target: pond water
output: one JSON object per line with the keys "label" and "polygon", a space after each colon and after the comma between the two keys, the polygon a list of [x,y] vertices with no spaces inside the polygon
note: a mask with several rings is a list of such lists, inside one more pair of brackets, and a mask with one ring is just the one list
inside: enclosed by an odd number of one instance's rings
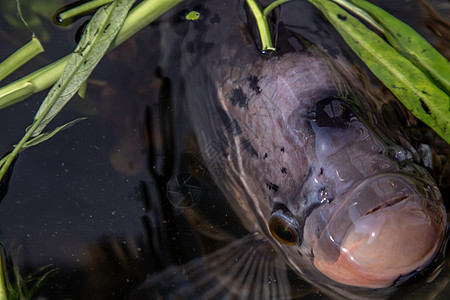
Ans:
{"label": "pond water", "polygon": [[[171,12],[107,55],[91,76],[85,99],[76,96],[52,123],[59,125],[81,116],[89,117],[47,141],[20,154],[15,164],[6,196],[0,200],[0,240],[11,257],[17,257],[16,262],[23,275],[51,263],[59,271],[43,284],[36,297],[40,299],[125,299],[150,276],[175,265],[182,265],[194,259],[213,253],[248,233],[248,228],[241,222],[211,178],[193,175],[193,169],[204,167],[198,155],[195,142],[191,135],[193,125],[189,122],[185,107],[179,103],[184,87],[177,72],[179,43],[167,31],[173,29],[177,37],[184,36],[183,17],[188,10],[197,10],[212,23],[228,16],[216,16],[212,7],[225,1],[208,1],[202,6],[199,1],[189,1]],[[335,54],[341,54],[358,63],[343,42],[312,6],[304,1],[289,4],[282,12],[283,20],[292,31]],[[76,31],[86,19],[80,20],[68,28],[56,27],[40,13],[41,26],[31,24],[39,35],[50,34],[44,46],[47,51],[33,64],[26,66],[4,81],[9,82],[70,52],[75,46]],[[436,36],[432,31],[450,27],[430,16],[423,3],[404,1],[373,1],[409,24],[433,43],[448,57],[448,38]],[[19,140],[45,96],[44,91],[23,102],[0,111],[0,150],[3,155]],[[440,273],[419,275],[393,294],[391,298],[446,299],[450,291],[450,261],[448,257],[443,263]],[[9,18],[15,11],[0,10],[0,60],[29,39],[29,31],[12,23]],[[326,299],[330,297],[308,283],[289,274],[293,298],[304,299]],[[450,3],[446,1],[430,1],[437,12],[447,21],[450,15]],[[54,0],[46,6],[50,15],[64,3]],[[448,210],[449,186],[443,186],[442,193]],[[248,12],[242,4],[236,14],[243,18]],[[448,166],[441,173],[448,174]],[[271,1],[261,1],[264,6]]]}

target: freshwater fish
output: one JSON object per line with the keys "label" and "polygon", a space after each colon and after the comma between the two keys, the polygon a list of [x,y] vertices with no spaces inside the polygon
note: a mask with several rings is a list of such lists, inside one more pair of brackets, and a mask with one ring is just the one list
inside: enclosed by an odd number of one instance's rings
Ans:
{"label": "freshwater fish", "polygon": [[[251,14],[242,1],[193,1],[186,4],[175,13],[162,19],[162,49],[173,49],[177,44],[180,60],[168,73],[180,72],[182,78],[173,90],[174,98],[182,101],[198,146],[207,175],[220,189],[247,231],[248,235],[213,253],[182,266],[174,266],[150,278],[135,291],[134,298],[162,297],[173,299],[283,299],[294,297],[301,288],[292,283],[292,276],[300,277],[330,296],[349,298],[384,297],[408,279],[424,270],[431,264],[436,267],[445,244],[447,223],[447,215],[439,189],[426,167],[430,165],[428,152],[416,150],[399,129],[395,119],[386,120],[380,112],[381,105],[386,102],[371,91],[348,61],[341,55],[328,52],[293,34],[288,27],[278,22],[277,49],[271,56],[259,53]],[[200,20],[182,23],[179,12],[194,9],[200,12]],[[172,53],[161,62],[169,63]]]}

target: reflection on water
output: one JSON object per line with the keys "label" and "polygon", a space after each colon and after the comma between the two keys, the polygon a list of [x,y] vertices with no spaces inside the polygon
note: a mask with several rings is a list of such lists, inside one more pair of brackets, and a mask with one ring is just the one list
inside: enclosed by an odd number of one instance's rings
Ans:
{"label": "reflection on water", "polygon": [[[64,132],[47,142],[21,154],[15,166],[8,193],[0,204],[0,240],[12,253],[20,244],[19,265],[24,273],[51,263],[61,271],[40,290],[40,295],[49,299],[125,299],[143,283],[162,271],[203,258],[213,263],[231,257],[227,245],[248,235],[250,223],[255,222],[253,215],[248,215],[249,222],[244,224],[225,198],[231,196],[220,191],[212,179],[220,180],[202,158],[197,138],[192,133],[194,124],[190,123],[181,97],[187,87],[180,84],[178,56],[179,45],[166,34],[168,25],[179,38],[187,34],[182,15],[186,10],[195,9],[212,22],[221,22],[227,15],[216,15],[209,6],[188,3],[106,56],[93,75],[86,99],[76,98],[54,122],[59,124],[82,115],[89,115],[89,119]],[[282,9],[283,21],[289,28],[334,54],[343,53],[352,59],[346,47],[307,3],[297,2],[290,5],[289,13]],[[432,18],[422,5],[420,11],[413,1],[378,1],[394,14],[410,24],[437,45],[445,55],[449,48],[447,39],[440,38],[435,34],[449,29],[444,23]],[[4,153],[17,141],[30,121],[44,95],[40,94],[27,101],[0,112],[1,131],[0,150]],[[450,267],[448,258],[436,274],[419,275],[396,292],[393,297],[431,299],[444,299],[449,292]],[[277,261],[263,247],[264,260],[274,270],[268,274],[289,284],[273,290],[274,295],[305,299],[329,297],[292,273],[279,272]],[[448,201],[448,162],[445,156],[449,146],[436,141],[422,127],[415,130],[419,137],[425,135],[441,155],[442,169],[437,171],[445,201]],[[58,39],[45,48],[54,49],[55,43],[65,55],[73,46],[74,28],[69,32],[53,28]],[[432,1],[437,11],[444,19],[449,16],[448,2]],[[247,20],[244,5],[238,1],[236,14],[242,20]],[[231,121],[223,134],[236,132],[237,126]],[[210,142],[207,149],[213,154],[221,144]],[[215,272],[194,268],[195,272],[205,276]],[[258,241],[244,239],[241,245],[257,245]],[[222,261],[225,271],[234,267],[229,261]],[[221,45],[193,45],[200,50]],[[217,271],[208,286],[224,274]],[[0,19],[1,29],[11,25]],[[246,151],[251,150],[252,140],[247,140]],[[185,278],[172,278],[182,286]],[[2,58],[13,49],[1,50]],[[264,89],[254,81],[256,90]],[[210,7],[222,1],[211,1]],[[228,287],[240,287],[229,282]],[[2,40],[7,38],[2,30]]]}

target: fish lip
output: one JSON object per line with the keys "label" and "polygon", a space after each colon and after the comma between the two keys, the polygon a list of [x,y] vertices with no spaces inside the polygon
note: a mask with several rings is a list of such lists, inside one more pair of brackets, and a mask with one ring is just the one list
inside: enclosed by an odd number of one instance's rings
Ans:
{"label": "fish lip", "polygon": [[[399,178],[405,181],[410,184],[409,187],[417,187],[413,190],[417,192],[417,188],[420,184],[423,187],[433,187],[435,183],[418,176],[418,175],[400,171],[391,171],[389,172],[383,172],[377,173],[367,177],[353,186],[343,193],[342,201],[342,205],[344,205],[352,195],[369,183],[384,177]],[[389,206],[407,199],[412,193],[404,196],[395,197],[388,199],[384,202],[370,210],[365,213],[368,214],[377,210],[384,206],[385,203]],[[436,195],[436,191],[437,190],[433,189],[432,198],[436,201],[442,200],[440,193]],[[338,195],[334,198],[340,198]]]}
{"label": "fish lip", "polygon": [[[399,270],[414,272],[419,272],[425,269],[439,253],[444,243],[448,228],[447,214],[443,205],[441,196],[433,182],[417,176],[402,172],[382,172],[369,177],[360,182],[341,198],[342,203],[335,209],[318,235],[316,240],[312,242],[313,264],[319,272],[335,281],[348,285],[358,287],[380,288],[395,284],[395,280],[390,281],[396,273],[398,278],[409,274]],[[355,233],[363,237],[367,230],[375,232],[376,236],[386,236],[387,229],[381,229],[385,223],[378,223],[381,218],[393,218],[407,214],[429,226],[424,227],[423,233],[429,232],[430,242],[423,245],[429,245],[426,255],[411,264],[404,265],[397,259],[389,270],[397,270],[378,273],[374,271],[378,263],[374,265],[367,265],[367,260],[363,259],[365,267],[359,267],[358,257],[352,264],[344,263],[347,255],[353,261],[353,248],[348,245],[355,245],[357,250],[361,241],[363,249],[367,249],[369,241],[354,239]],[[374,196],[376,203],[369,209],[360,210],[357,215],[352,215],[347,212],[353,210],[353,204],[356,208],[353,212],[357,211],[357,202],[361,197],[365,197],[373,184],[379,184],[382,189],[384,183],[388,182],[392,180],[392,195],[388,190]],[[339,269],[347,264],[348,270],[360,270],[362,278],[374,276],[373,282],[368,279],[362,280],[358,283],[345,279],[346,269],[342,270]],[[369,247],[376,250],[372,253],[380,253],[380,240]],[[395,233],[402,241],[402,236],[409,239],[409,234],[404,235],[402,229]],[[402,225],[398,228],[409,228],[417,225]],[[420,256],[421,250],[417,252],[411,252]],[[400,221],[398,224],[411,224]],[[382,224],[380,226],[376,225],[373,229],[372,224]],[[350,216],[354,218],[350,220],[345,219]],[[373,218],[366,218],[373,213]],[[382,196],[393,196],[385,199]],[[381,266],[386,262],[380,262]],[[412,265],[415,269],[409,269]],[[387,249],[398,249],[395,247]]]}
{"label": "fish lip", "polygon": [[389,199],[370,210],[365,213],[364,216],[366,216],[379,210],[387,207],[395,205],[401,202],[410,198],[410,195],[404,195],[406,196],[395,197],[391,199]]}
{"label": "fish lip", "polygon": [[[325,203],[317,207],[311,212],[310,217],[315,213],[321,215],[320,211],[331,207],[332,211],[322,228],[318,228],[318,234],[313,236],[306,234],[302,236],[312,238],[305,243],[312,246],[314,256],[320,255],[327,261],[333,261],[338,258],[340,246],[350,226],[359,219],[363,217],[390,206],[396,205],[406,201],[419,201],[416,199],[422,199],[422,205],[425,204],[436,206],[441,211],[445,211],[439,191],[433,188],[433,183],[429,181],[412,174],[397,171],[395,172],[383,172],[372,175],[366,178],[351,188],[340,197],[336,196],[334,200],[330,203]],[[367,191],[370,184],[379,182],[384,178],[392,180],[397,180],[403,188],[397,191],[397,195],[390,195],[385,193],[381,195],[373,195],[373,201],[359,201],[360,195]],[[326,255],[320,252],[323,247],[328,247]],[[375,205],[363,206],[375,201]]]}

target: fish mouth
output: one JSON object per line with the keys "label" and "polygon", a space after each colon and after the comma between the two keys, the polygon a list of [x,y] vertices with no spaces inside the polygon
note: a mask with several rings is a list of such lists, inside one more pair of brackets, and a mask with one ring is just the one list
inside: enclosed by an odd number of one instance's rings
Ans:
{"label": "fish mouth", "polygon": [[425,268],[437,254],[444,238],[446,225],[446,214],[439,191],[422,179],[401,173],[383,173],[369,177],[352,190],[334,210],[326,226],[313,244],[313,263],[320,272],[337,282],[352,286],[371,288],[379,288],[391,286],[400,277]]}

